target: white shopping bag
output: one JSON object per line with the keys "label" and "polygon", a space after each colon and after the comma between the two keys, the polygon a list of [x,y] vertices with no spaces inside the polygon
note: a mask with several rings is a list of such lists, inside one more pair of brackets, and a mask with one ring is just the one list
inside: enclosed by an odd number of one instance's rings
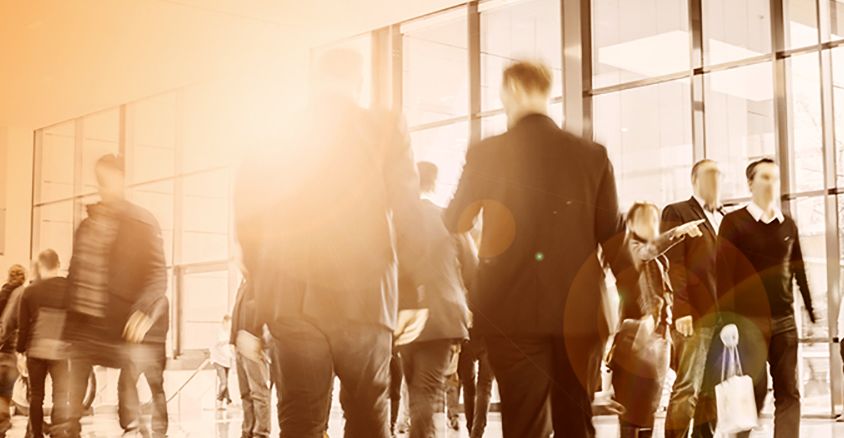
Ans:
{"label": "white shopping bag", "polygon": [[758,419],[752,378],[743,374],[736,341],[734,345],[725,345],[725,350],[722,362],[722,371],[721,382],[715,387],[717,408],[717,421],[716,436],[722,437],[753,429],[758,423]]}

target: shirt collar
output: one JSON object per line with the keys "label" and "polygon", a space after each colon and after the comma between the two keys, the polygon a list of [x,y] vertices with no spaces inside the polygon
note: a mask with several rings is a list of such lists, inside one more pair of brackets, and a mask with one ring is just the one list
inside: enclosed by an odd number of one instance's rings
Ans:
{"label": "shirt collar", "polygon": [[704,212],[710,212],[712,213],[721,211],[721,207],[720,205],[716,207],[713,211],[707,210],[705,201],[700,197],[696,194],[693,194],[693,197],[699,205]]}
{"label": "shirt collar", "polygon": [[776,220],[781,223],[784,222],[784,216],[782,212],[778,207],[774,206],[774,217],[767,221],[763,221],[764,210],[754,202],[752,201],[748,203],[746,208],[756,222],[763,222],[769,224]]}

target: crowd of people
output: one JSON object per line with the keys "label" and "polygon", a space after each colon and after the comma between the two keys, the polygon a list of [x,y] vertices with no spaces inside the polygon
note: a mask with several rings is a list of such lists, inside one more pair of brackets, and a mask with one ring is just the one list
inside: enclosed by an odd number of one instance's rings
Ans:
{"label": "crowd of people", "polygon": [[[650,437],[669,367],[676,372],[665,421],[666,437],[711,437],[717,425],[715,394],[725,349],[737,343],[744,373],[753,379],[757,409],[761,409],[768,388],[766,363],[773,376],[775,437],[799,437],[800,401],[797,379],[798,344],[793,288],[796,282],[811,322],[815,320],[797,226],[779,207],[779,170],[773,159],[761,158],[747,165],[746,178],[753,199],[727,213],[719,197],[723,174],[717,162],[703,159],[691,168],[692,197],[661,209],[651,202],[636,202],[624,215],[620,210],[613,167],[604,147],[559,128],[547,114],[553,74],[542,63],[519,61],[503,71],[501,98],[508,121],[508,131],[470,145],[454,196],[444,210],[431,201],[439,169],[429,162],[415,164],[407,134],[397,114],[357,106],[363,68],[358,54],[342,49],[329,51],[317,62],[313,104],[289,125],[285,138],[247,157],[235,184],[235,225],[244,280],[210,355],[220,382],[216,397],[219,409],[230,403],[228,375],[235,368],[244,415],[243,438],[270,436],[271,388],[277,389],[280,437],[315,438],[326,436],[336,378],[348,437],[388,438],[401,431],[420,438],[439,436],[443,426],[460,427],[457,405],[461,387],[466,422],[471,438],[484,436],[493,378],[498,384],[504,437],[594,437],[592,418],[602,362],[611,368],[614,402],[607,408],[619,415],[622,437]],[[44,436],[44,379],[52,377],[51,437],[78,437],[89,373],[94,365],[119,369],[119,421],[127,432],[147,428],[155,437],[167,434],[167,403],[163,388],[169,307],[165,296],[166,273],[160,228],[151,213],[126,200],[122,157],[106,155],[95,163],[101,201],[90,206],[76,233],[67,278],[60,276],[61,261],[52,249],[38,254],[29,284],[23,266],[13,266],[0,293],[0,432],[9,429],[9,399],[22,357],[29,377],[29,436]],[[150,426],[141,420],[136,383],[143,373],[154,397]],[[606,271],[612,270],[620,299],[619,324],[611,325],[607,312]]]}

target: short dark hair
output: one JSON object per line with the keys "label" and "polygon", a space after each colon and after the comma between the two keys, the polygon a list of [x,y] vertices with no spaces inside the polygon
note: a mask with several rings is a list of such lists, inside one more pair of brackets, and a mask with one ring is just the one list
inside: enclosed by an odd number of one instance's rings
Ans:
{"label": "short dark hair", "polygon": [[691,177],[693,181],[697,176],[699,170],[703,165],[711,163],[715,163],[715,161],[711,159],[703,159],[699,161],[698,161],[692,166],[691,171]]}
{"label": "short dark hair", "polygon": [[438,167],[433,163],[425,161],[417,163],[417,170],[418,168],[420,189],[424,192],[429,192],[435,189],[436,182],[438,175]]}
{"label": "short dark hair", "polygon": [[746,168],[746,177],[748,181],[752,181],[756,175],[757,169],[760,165],[765,164],[777,164],[773,159],[765,157],[766,158],[761,158],[754,161],[749,164]]}
{"label": "short dark hair", "polygon": [[542,62],[536,61],[518,61],[511,64],[504,70],[503,75],[502,83],[506,85],[512,82],[516,82],[527,91],[535,92],[539,92],[543,94],[550,94],[553,78],[553,74],[550,68]]}
{"label": "short dark hair", "polygon": [[37,260],[40,265],[49,270],[54,270],[60,268],[60,260],[58,254],[52,249],[47,249],[39,253]]}
{"label": "short dark hair", "polygon": [[107,154],[102,156],[96,161],[95,166],[97,168],[105,168],[109,169],[116,170],[122,173],[124,172],[124,162],[123,157],[118,155],[112,154]]}

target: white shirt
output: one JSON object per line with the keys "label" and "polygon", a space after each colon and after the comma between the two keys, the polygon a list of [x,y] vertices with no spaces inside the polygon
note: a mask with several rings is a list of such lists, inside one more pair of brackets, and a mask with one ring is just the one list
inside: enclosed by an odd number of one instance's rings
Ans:
{"label": "white shirt", "polygon": [[723,214],[719,211],[711,211],[707,209],[706,204],[703,199],[697,196],[698,195],[693,195],[694,198],[699,204],[703,210],[706,218],[710,224],[713,228],[717,235],[723,218]]}
{"label": "white shirt", "polygon": [[764,214],[764,210],[754,202],[752,201],[746,205],[746,209],[757,222],[761,221],[766,224],[769,224],[776,220],[781,223],[784,222],[784,216],[782,212],[778,207],[774,206],[773,208],[774,214],[772,218],[763,219]]}

